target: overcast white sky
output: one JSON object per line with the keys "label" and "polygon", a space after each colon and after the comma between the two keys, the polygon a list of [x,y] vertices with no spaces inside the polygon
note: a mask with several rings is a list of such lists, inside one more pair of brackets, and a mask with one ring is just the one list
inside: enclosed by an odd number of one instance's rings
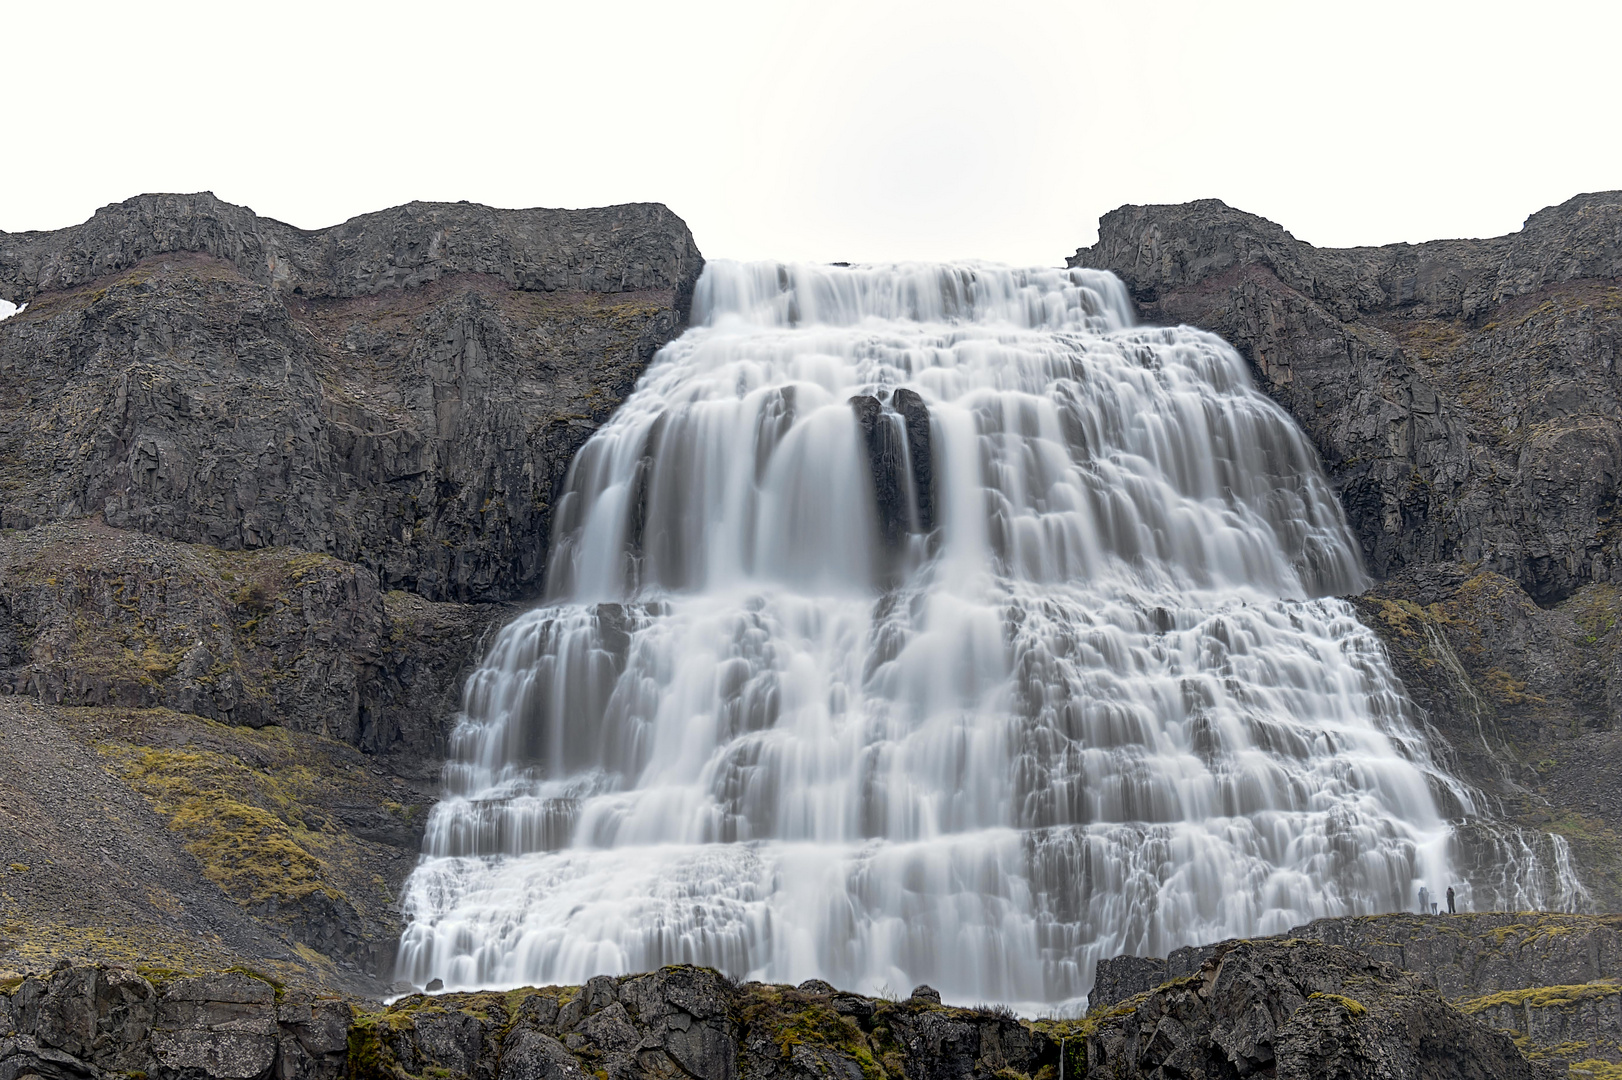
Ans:
{"label": "overcast white sky", "polygon": [[706,256],[854,260],[971,257],[1050,265],[1095,236],[1097,216],[1118,204],[1214,197],[1273,219],[1314,244],[1341,245],[1498,234],[1516,229],[1530,212],[1583,191],[1622,187],[1617,44],[1622,38],[1622,3],[1145,2],[797,0],[532,3],[156,3],[0,5],[8,121],[0,138],[0,230],[60,228],[137,192],[206,190],[308,229],[413,199],[471,200],[501,206],[582,206],[634,200],[664,201],[687,220]]}

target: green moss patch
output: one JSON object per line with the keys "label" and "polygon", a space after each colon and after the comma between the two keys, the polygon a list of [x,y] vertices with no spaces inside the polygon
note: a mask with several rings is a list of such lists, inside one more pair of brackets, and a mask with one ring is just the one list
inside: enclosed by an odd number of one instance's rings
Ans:
{"label": "green moss patch", "polygon": [[[133,747],[114,744],[101,747],[130,786],[152,799],[155,808],[167,817],[171,828],[185,836],[185,847],[201,862],[203,873],[234,898],[246,902],[299,900],[318,892],[337,900],[343,895],[330,884],[324,864],[311,850],[319,845],[299,817],[298,801],[282,779],[253,771],[240,760],[208,751]],[[266,807],[267,803],[281,810],[279,814]]]}
{"label": "green moss patch", "polygon": [[1353,1018],[1361,1018],[1367,1014],[1367,1008],[1359,1002],[1347,996],[1331,993],[1315,992],[1309,995],[1309,999],[1321,999],[1329,1001],[1341,1007]]}
{"label": "green moss patch", "polygon": [[1459,1002],[1458,1007],[1467,1014],[1475,1014],[1488,1009],[1507,1005],[1540,1009],[1564,1009],[1584,1001],[1595,1001],[1622,994],[1622,988],[1614,979],[1587,984],[1537,987],[1507,990]]}

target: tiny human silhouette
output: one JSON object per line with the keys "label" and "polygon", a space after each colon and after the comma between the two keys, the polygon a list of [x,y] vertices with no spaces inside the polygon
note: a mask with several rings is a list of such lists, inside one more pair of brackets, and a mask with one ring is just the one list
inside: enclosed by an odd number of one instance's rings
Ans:
{"label": "tiny human silhouette", "polygon": [[1419,890],[1419,909],[1421,914],[1426,914],[1430,913],[1429,892],[1427,887],[1421,886]]}
{"label": "tiny human silhouette", "polygon": [[1455,902],[1455,891],[1453,887],[1449,886],[1446,891],[1447,908],[1450,914],[1456,913]]}

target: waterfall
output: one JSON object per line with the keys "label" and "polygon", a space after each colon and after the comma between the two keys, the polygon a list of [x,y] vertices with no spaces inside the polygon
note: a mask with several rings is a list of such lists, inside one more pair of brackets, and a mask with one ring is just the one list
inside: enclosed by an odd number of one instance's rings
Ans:
{"label": "waterfall", "polygon": [[1218,337],[1188,328],[1136,327],[1123,286],[1111,274],[962,264],[853,267],[710,263],[698,285],[692,328],[660,352],[629,399],[579,452],[556,510],[546,604],[505,628],[470,682],[422,858],[407,887],[399,975],[419,986],[439,977],[449,989],[558,983],[688,961],[774,982],[818,978],[861,992],[898,992],[927,981],[950,999],[1052,1009],[1083,997],[1098,958],[1286,929],[1317,917],[1413,908],[1420,886],[1456,886],[1464,903],[1543,903],[1537,852],[1480,825],[1476,795],[1438,765],[1377,640],[1340,598],[1365,586],[1354,542],[1310,446],[1284,411],[1253,388],[1241,358]]}

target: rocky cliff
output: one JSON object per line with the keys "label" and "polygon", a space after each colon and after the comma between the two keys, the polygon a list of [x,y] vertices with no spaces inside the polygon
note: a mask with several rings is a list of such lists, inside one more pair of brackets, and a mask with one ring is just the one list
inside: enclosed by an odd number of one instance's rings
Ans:
{"label": "rocky cliff", "polygon": [[56,233],[0,234],[0,296],[27,306],[0,323],[0,693],[0,739],[14,767],[0,774],[0,968],[80,955],[193,968],[247,958],[279,975],[363,990],[387,979],[399,930],[398,889],[414,858],[465,679],[486,636],[541,588],[554,501],[576,449],[617,406],[658,348],[684,328],[702,260],[685,225],[661,205],[512,212],[465,204],[411,204],[308,233],[202,194],[139,196]]}
{"label": "rocky cliff", "polygon": [[1622,456],[1622,191],[1583,195],[1535,214],[1512,236],[1340,250],[1314,248],[1272,223],[1211,199],[1173,206],[1123,206],[1101,218],[1098,243],[1071,256],[1069,264],[1111,270],[1123,279],[1147,321],[1192,324],[1220,334],[1249,358],[1261,387],[1287,407],[1315,442],[1376,577],[1440,560],[1476,564],[1511,578],[1541,603],[1560,601],[1588,581],[1619,582],[1617,498]]}
{"label": "rocky cliff", "polygon": [[1622,448],[1622,191],[1583,195],[1530,216],[1521,232],[1505,237],[1339,250],[1314,248],[1272,223],[1211,200],[1172,206],[1124,206],[1102,217],[1098,243],[1076,251],[1069,264],[1107,269],[1122,277],[1146,322],[1188,323],[1222,335],[1247,357],[1258,385],[1289,410],[1317,447],[1379,584],[1356,601],[1364,621],[1381,633],[1409,692],[1443,740],[1443,751],[1510,819],[1566,836],[1597,905],[1622,908],[1622,815],[1613,780],[1622,764],[1622,654],[1619,649]]}
{"label": "rocky cliff", "polygon": [[81,226],[49,233],[0,234],[0,295],[28,307],[0,324],[0,526],[17,528],[95,515],[107,525],[231,551],[290,546],[364,567],[382,591],[401,588],[432,600],[499,600],[531,595],[541,584],[554,495],[579,444],[620,402],[655,351],[684,325],[703,260],[683,223],[662,206],[641,204],[582,211],[503,211],[467,204],[411,204],[315,232],[303,232],[206,195],[149,195],[105,208]]}

